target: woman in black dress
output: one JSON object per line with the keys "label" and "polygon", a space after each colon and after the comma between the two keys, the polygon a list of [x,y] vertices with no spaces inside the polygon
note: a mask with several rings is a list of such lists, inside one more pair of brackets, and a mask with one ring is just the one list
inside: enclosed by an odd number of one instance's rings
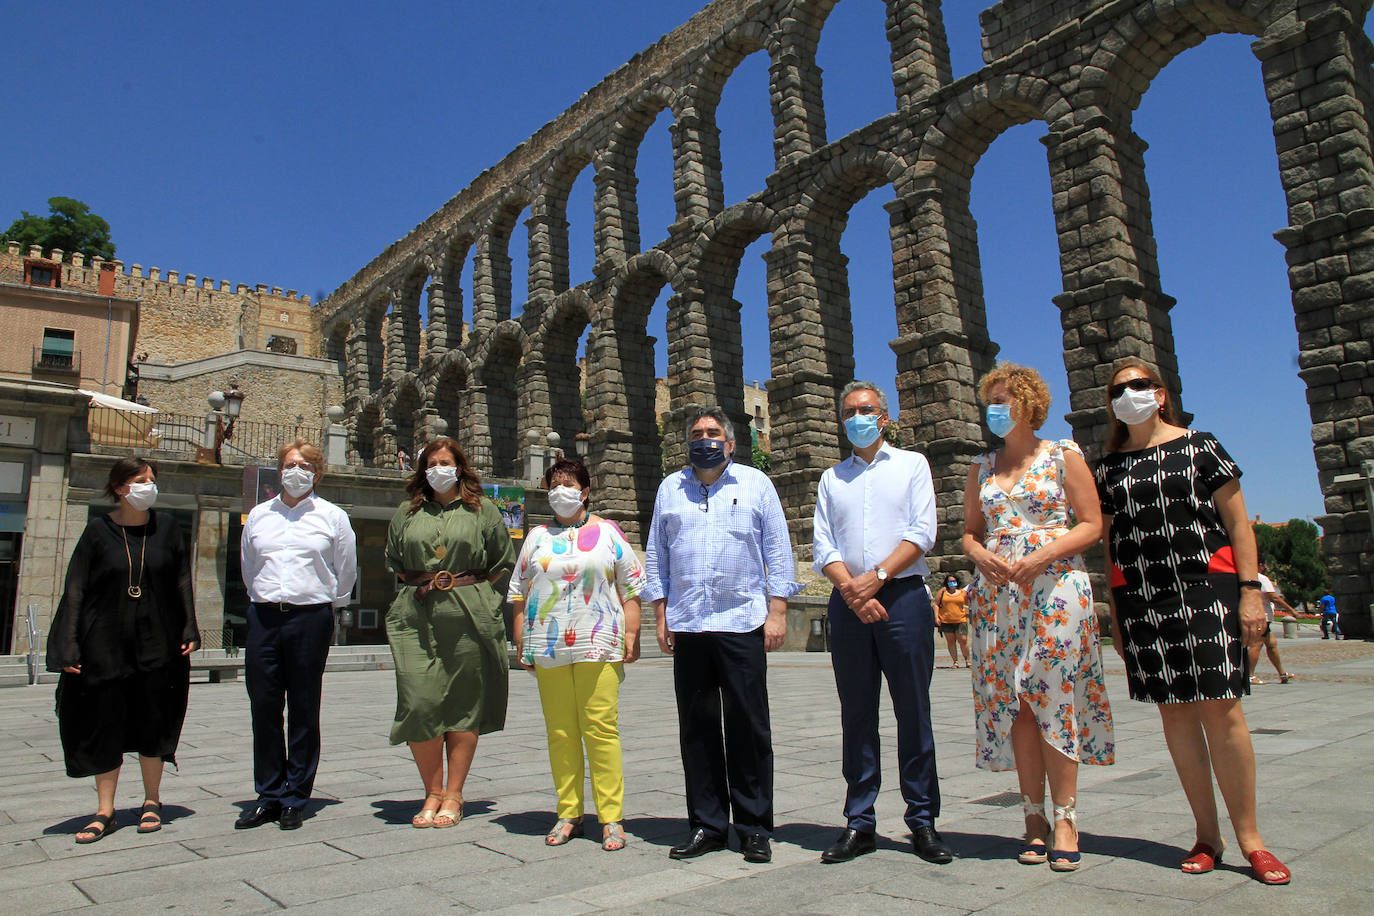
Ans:
{"label": "woman in black dress", "polygon": [[1172,399],[1155,370],[1140,360],[1127,359],[1111,377],[1107,393],[1114,426],[1096,475],[1103,516],[1112,598],[1113,644],[1126,663],[1131,698],[1159,705],[1166,742],[1196,821],[1196,842],[1180,865],[1185,873],[1210,872],[1220,860],[1224,847],[1212,785],[1214,772],[1240,846],[1256,878],[1267,884],[1287,884],[1291,872],[1265,849],[1257,827],[1254,754],[1240,699],[1249,693],[1245,647],[1261,638],[1265,622],[1257,576],[1257,550],[1238,482],[1241,472],[1214,436],[1184,428],[1176,420]]}
{"label": "woman in black dress", "polygon": [[113,512],[90,521],[76,546],[68,568],[64,592],[53,621],[47,649],[47,670],[62,672],[57,691],[57,714],[68,776],[79,778],[94,776],[98,798],[97,814],[76,836],[76,843],[94,843],[115,826],[115,795],[124,753],[138,752],[144,790],[138,833],[161,829],[160,785],[164,762],[173,762],[187,706],[190,654],[200,643],[193,603],[190,556],[177,523],[170,515],[149,511],[157,496],[155,464],[138,458],[122,458],[112,467],[105,492],[119,503]]}

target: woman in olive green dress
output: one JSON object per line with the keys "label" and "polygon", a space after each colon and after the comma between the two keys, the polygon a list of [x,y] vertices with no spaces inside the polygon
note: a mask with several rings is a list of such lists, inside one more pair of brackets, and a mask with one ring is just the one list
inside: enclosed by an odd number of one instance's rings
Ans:
{"label": "woman in olive green dress", "polygon": [[390,523],[386,554],[387,565],[403,584],[387,615],[387,632],[396,666],[397,709],[390,735],[391,744],[408,743],[424,784],[426,799],[411,823],[416,827],[452,827],[462,819],[462,791],[480,735],[504,728],[508,690],[508,665],[500,583],[513,568],[515,555],[504,520],[494,503],[483,497],[480,482],[458,443],[448,437],[432,441],[416,459],[414,476],[406,487],[411,499],[400,507]]}

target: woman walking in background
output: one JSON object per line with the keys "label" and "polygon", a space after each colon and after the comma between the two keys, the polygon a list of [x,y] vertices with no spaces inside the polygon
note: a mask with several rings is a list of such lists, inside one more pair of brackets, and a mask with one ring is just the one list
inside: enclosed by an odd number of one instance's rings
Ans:
{"label": "woman walking in background", "polygon": [[622,821],[624,784],[618,725],[619,689],[624,677],[623,665],[639,658],[640,600],[645,571],[617,525],[589,513],[590,476],[579,460],[559,459],[547,471],[543,479],[557,524],[537,526],[528,533],[507,596],[515,605],[515,635],[521,665],[536,674],[547,731],[549,759],[558,795],[558,819],[544,841],[551,846],[562,845],[583,834],[584,745],[605,850],[619,850],[626,844]]}
{"label": "woman walking in background", "polygon": [[937,592],[934,602],[936,609],[936,622],[940,631],[944,635],[953,668],[959,668],[959,658],[956,652],[956,643],[962,654],[965,667],[970,665],[966,603],[967,591],[960,587],[956,575],[951,572],[946,576],[944,586]]}
{"label": "woman walking in background", "polygon": [[1113,425],[1096,477],[1107,534],[1104,541],[1112,590],[1113,644],[1126,663],[1131,698],[1158,705],[1165,739],[1196,822],[1196,841],[1180,865],[1186,874],[1212,872],[1224,849],[1212,781],[1214,772],[1243,854],[1257,879],[1267,884],[1288,884],[1291,871],[1265,849],[1257,827],[1255,758],[1240,699],[1249,693],[1245,648],[1259,641],[1265,625],[1258,578],[1256,545],[1239,485],[1240,470],[1213,435],[1184,429],[1177,421],[1172,398],[1154,367],[1132,357],[1119,363],[1106,389]]}
{"label": "woman walking in background", "polygon": [[407,489],[411,499],[399,508],[389,526],[386,563],[404,584],[387,613],[387,633],[396,665],[397,709],[390,735],[391,744],[408,742],[427,796],[411,826],[448,828],[462,819],[463,789],[480,735],[504,728],[508,690],[508,666],[500,595],[495,587],[513,567],[514,553],[506,525],[493,501],[484,497],[479,479],[456,440],[441,437],[429,443],[420,454]]}
{"label": "woman walking in background", "polygon": [[[1068,439],[1052,442],[1036,437],[1051,404],[1048,388],[1035,370],[1004,363],[982,378],[979,389],[990,430],[1005,442],[1001,449],[974,460],[966,482],[964,551],[979,569],[970,586],[978,767],[994,770],[1016,769],[1026,824],[1026,842],[1017,859],[1024,864],[1048,863],[1056,871],[1074,871],[1080,864],[1076,810],[1078,764],[1111,764],[1114,760],[1113,724],[1105,690],[1091,586],[1081,554],[1101,536],[1101,523],[1091,474],[1077,445]],[[1044,816],[1044,796],[1047,780],[1054,809],[1053,822]]]}
{"label": "woman walking in background", "polygon": [[118,460],[111,469],[104,492],[119,503],[114,511],[91,520],[77,543],[68,568],[63,596],[56,611],[47,647],[47,670],[62,672],[57,690],[57,714],[67,773],[74,778],[94,777],[98,800],[96,816],[74,838],[80,844],[97,842],[116,826],[115,797],[124,753],[138,753],[144,793],[137,832],[152,833],[162,828],[160,786],[165,761],[173,764],[188,702],[189,654],[199,646],[189,553],[178,524],[171,516],[150,510],[157,498],[156,464],[131,457]]}

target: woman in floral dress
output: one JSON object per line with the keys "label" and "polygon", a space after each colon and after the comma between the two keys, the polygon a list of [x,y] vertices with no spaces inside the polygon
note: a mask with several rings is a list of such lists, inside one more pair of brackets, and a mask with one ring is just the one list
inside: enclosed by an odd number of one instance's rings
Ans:
{"label": "woman in floral dress", "polygon": [[[1078,763],[1109,764],[1114,761],[1113,725],[1104,686],[1097,625],[1089,577],[1080,554],[1101,536],[1101,520],[1093,479],[1078,446],[1070,440],[1045,441],[1034,434],[1046,417],[1051,398],[1044,382],[1035,370],[1003,363],[979,382],[990,430],[1005,441],[1003,448],[973,461],[966,486],[964,552],[978,566],[970,591],[978,767],[1017,771],[1026,823],[1026,844],[1017,857],[1024,864],[1048,863],[1058,872],[1077,869],[1080,859],[1075,808]],[[1043,814],[1046,778],[1055,808],[1053,824]]]}
{"label": "woman in floral dress", "polygon": [[589,513],[590,476],[581,462],[562,458],[550,467],[544,478],[556,524],[539,526],[528,532],[507,595],[514,604],[514,629],[521,665],[536,674],[546,725],[551,769],[558,795],[558,820],[545,838],[549,846],[563,845],[583,832],[584,745],[604,849],[614,852],[626,844],[622,821],[624,782],[618,727],[618,699],[624,664],[639,658],[640,599],[645,571],[617,525]]}

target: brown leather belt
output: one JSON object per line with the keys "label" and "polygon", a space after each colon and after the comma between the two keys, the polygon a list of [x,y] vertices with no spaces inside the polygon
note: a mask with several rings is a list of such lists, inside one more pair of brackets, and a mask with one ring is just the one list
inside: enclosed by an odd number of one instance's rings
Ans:
{"label": "brown leather belt", "polygon": [[456,587],[472,585],[486,578],[485,576],[471,572],[456,574],[446,570],[441,570],[436,572],[407,570],[401,573],[401,578],[405,585],[416,587],[416,598],[424,599],[431,590],[446,592]]}

